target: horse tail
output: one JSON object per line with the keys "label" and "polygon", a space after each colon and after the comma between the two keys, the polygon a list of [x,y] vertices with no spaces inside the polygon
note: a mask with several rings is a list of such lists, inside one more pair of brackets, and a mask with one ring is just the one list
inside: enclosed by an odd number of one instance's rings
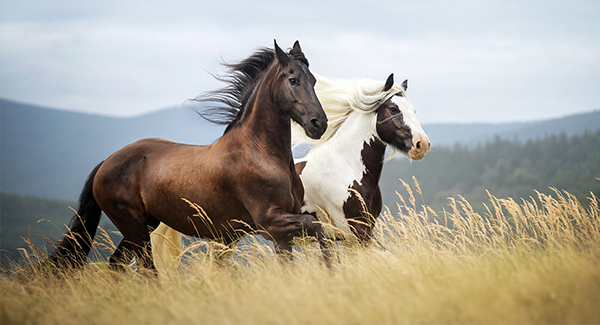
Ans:
{"label": "horse tail", "polygon": [[71,224],[62,240],[48,258],[51,263],[60,267],[80,267],[86,264],[88,254],[91,250],[93,240],[100,221],[102,210],[96,201],[93,195],[93,185],[94,179],[103,161],[94,168],[88,177],[83,188],[79,198],[79,207],[77,212],[71,220]]}
{"label": "horse tail", "polygon": [[163,223],[160,224],[151,234],[151,239],[152,253],[155,265],[160,275],[161,274],[166,274],[171,270],[177,266],[182,252],[182,234]]}

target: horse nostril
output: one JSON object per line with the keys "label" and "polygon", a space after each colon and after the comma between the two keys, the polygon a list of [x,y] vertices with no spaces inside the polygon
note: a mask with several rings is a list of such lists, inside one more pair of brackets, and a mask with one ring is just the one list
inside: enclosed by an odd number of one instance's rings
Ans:
{"label": "horse nostril", "polygon": [[310,120],[311,126],[318,129],[320,127],[320,123],[319,123],[318,119],[314,118]]}
{"label": "horse nostril", "polygon": [[416,134],[413,138],[412,141],[411,146],[412,144],[412,149],[410,149],[410,156],[412,159],[419,160],[423,158],[429,151],[430,147],[430,143],[427,137],[420,134]]}

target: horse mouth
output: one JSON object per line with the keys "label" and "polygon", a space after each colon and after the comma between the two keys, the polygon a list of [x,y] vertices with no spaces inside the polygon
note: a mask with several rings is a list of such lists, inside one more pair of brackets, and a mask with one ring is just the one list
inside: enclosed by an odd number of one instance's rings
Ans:
{"label": "horse mouth", "polygon": [[426,153],[418,153],[411,150],[408,152],[408,156],[413,160],[417,160],[416,161],[423,159],[426,155]]}
{"label": "horse mouth", "polygon": [[413,135],[411,146],[408,152],[409,155],[412,160],[420,160],[424,158],[431,148],[431,144],[427,136],[423,134],[417,133]]}
{"label": "horse mouth", "polygon": [[312,131],[308,131],[310,130],[305,129],[306,131],[306,135],[310,138],[314,140],[319,140],[323,134],[325,132]]}
{"label": "horse mouth", "polygon": [[427,141],[415,141],[413,140],[414,143],[412,147],[408,152],[408,154],[412,160],[420,160],[424,158],[429,151],[431,145],[428,139],[425,140]]}
{"label": "horse mouth", "polygon": [[307,122],[308,123],[303,123],[303,127],[305,131],[306,135],[312,139],[316,140],[320,139],[325,132],[327,128],[327,119],[325,118],[320,119],[314,118]]}

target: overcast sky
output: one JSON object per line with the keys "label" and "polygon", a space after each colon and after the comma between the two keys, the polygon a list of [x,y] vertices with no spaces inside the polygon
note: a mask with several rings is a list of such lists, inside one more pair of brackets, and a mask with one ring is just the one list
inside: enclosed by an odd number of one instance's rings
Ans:
{"label": "overcast sky", "polygon": [[600,1],[399,1],[328,1],[324,0],[282,1],[132,1],[114,0],[94,1],[0,0],[0,97],[52,107],[113,116],[132,116],[182,104],[187,99],[222,86],[210,74],[224,72],[219,62],[244,59],[260,46],[272,47],[273,38],[284,48],[290,48],[295,40],[299,40],[314,72],[328,77],[384,79],[393,71],[397,83],[409,78],[408,99],[416,106],[421,123],[452,122],[499,122],[543,119],[600,109]]}

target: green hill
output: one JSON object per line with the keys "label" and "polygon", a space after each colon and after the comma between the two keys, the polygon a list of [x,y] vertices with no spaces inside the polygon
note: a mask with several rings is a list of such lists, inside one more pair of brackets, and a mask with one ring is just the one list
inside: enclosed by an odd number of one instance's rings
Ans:
{"label": "green hill", "polygon": [[64,225],[69,222],[73,214],[69,207],[76,207],[75,203],[69,202],[43,199],[31,197],[21,196],[5,193],[0,193],[0,214],[1,218],[0,229],[0,255],[4,258],[9,257],[14,258],[21,255],[16,248],[28,248],[24,238],[29,240],[29,230],[36,246],[52,248],[44,239],[36,234],[41,234],[55,240],[60,238]]}
{"label": "green hill", "polygon": [[[59,241],[74,214],[70,207],[77,209],[78,203],[11,194],[2,192],[0,196],[0,264],[5,265],[8,258],[15,260],[19,259],[21,254],[17,248],[25,248],[30,252],[26,240],[33,240],[33,244],[44,251],[51,251],[54,247],[49,241]],[[107,217],[103,215],[100,224],[105,230],[110,231],[117,230]],[[115,240],[119,236],[113,236]]]}
{"label": "green hill", "polygon": [[448,197],[458,198],[460,194],[475,206],[476,211],[483,212],[485,207],[477,202],[487,202],[486,188],[493,195],[499,197],[511,197],[517,200],[522,197],[536,196],[535,190],[549,194],[549,187],[567,191],[577,197],[580,202],[587,202],[591,192],[600,197],[600,131],[595,131],[569,137],[565,134],[548,136],[542,139],[530,140],[524,143],[497,138],[473,148],[463,145],[433,149],[422,161],[410,162],[405,159],[394,159],[385,164],[381,182],[381,186],[385,203],[394,209],[397,198],[394,191],[406,194],[398,178],[412,184],[412,176],[416,177],[422,190],[424,203],[439,211],[448,204]]}

